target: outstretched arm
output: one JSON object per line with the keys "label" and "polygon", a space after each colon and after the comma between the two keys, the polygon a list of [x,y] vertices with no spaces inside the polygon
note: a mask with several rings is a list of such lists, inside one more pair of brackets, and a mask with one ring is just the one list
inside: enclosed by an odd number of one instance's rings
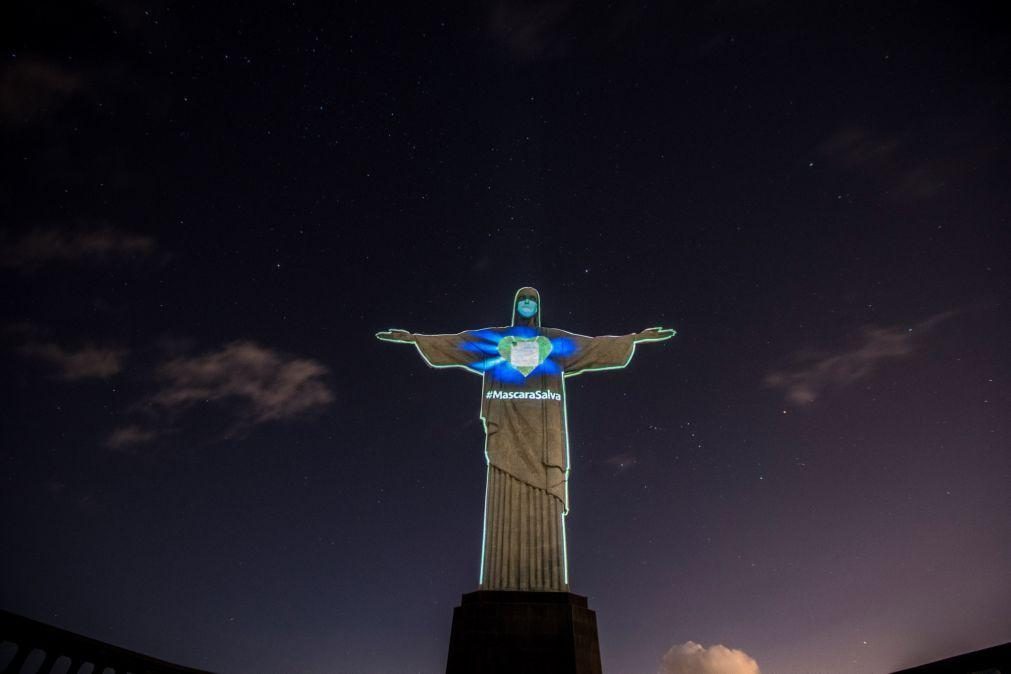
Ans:
{"label": "outstretched arm", "polygon": [[659,327],[648,328],[636,334],[636,343],[644,342],[665,341],[676,335],[676,330],[669,328],[663,328]]}
{"label": "outstretched arm", "polygon": [[396,329],[392,329],[387,331],[382,331],[375,334],[377,338],[382,341],[409,343],[414,343],[415,339],[413,334],[405,330]]}
{"label": "outstretched arm", "polygon": [[566,376],[573,376],[587,371],[616,369],[626,367],[631,359],[638,343],[664,341],[674,336],[675,330],[659,327],[654,327],[630,335],[590,337],[568,333],[566,337],[572,341],[573,353],[565,359],[564,368]]}
{"label": "outstretched arm", "polygon": [[393,329],[376,333],[376,337],[382,341],[405,343],[414,345],[425,360],[430,366],[439,368],[448,367],[461,367],[473,372],[480,373],[472,365],[477,358],[472,350],[468,350],[464,345],[473,340],[471,333],[465,332],[454,334],[432,335],[415,334],[404,330]]}

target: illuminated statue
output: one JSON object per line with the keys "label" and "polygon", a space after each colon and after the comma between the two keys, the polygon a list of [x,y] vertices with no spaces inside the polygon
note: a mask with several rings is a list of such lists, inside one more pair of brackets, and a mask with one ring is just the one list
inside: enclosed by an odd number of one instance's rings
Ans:
{"label": "illuminated statue", "polygon": [[459,367],[483,376],[481,419],[485,427],[487,472],[483,549],[480,582],[481,590],[568,591],[568,581],[564,518],[568,511],[567,477],[569,468],[564,379],[584,372],[626,367],[634,354],[636,343],[669,340],[675,333],[674,329],[654,328],[623,336],[588,337],[541,326],[541,303],[538,291],[529,287],[520,289],[514,298],[512,326],[471,330],[455,334],[423,335],[395,329],[376,334],[380,340],[414,344],[427,363],[436,368]]}

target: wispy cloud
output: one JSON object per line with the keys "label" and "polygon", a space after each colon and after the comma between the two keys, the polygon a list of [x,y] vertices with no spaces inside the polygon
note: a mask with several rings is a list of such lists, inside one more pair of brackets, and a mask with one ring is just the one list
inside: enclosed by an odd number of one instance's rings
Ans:
{"label": "wispy cloud", "polygon": [[125,450],[137,445],[145,444],[154,440],[159,436],[158,432],[152,429],[148,429],[135,424],[132,424],[115,429],[107,438],[105,442],[106,446],[112,449]]}
{"label": "wispy cloud", "polygon": [[902,200],[916,200],[931,197],[945,186],[946,176],[943,165],[927,160],[915,160],[909,151],[909,139],[900,134],[890,135],[875,135],[862,128],[851,127],[839,130],[820,145],[819,151],[822,156],[846,170],[860,172],[874,179],[894,198]]}
{"label": "wispy cloud", "polygon": [[883,363],[908,357],[914,352],[914,341],[943,321],[953,316],[955,312],[943,312],[935,315],[911,327],[879,327],[871,326],[864,328],[857,342],[851,347],[832,353],[803,353],[794,357],[796,365],[790,369],[774,371],[765,376],[765,384],[770,387],[783,390],[787,401],[797,405],[813,403],[827,388],[841,388],[862,380],[872,375]]}
{"label": "wispy cloud", "polygon": [[87,90],[88,83],[80,71],[54,61],[29,58],[7,59],[0,69],[0,122],[20,126],[36,121],[39,116],[55,111],[74,96]]}
{"label": "wispy cloud", "polygon": [[[167,354],[152,368],[135,365],[131,370],[131,381],[148,383],[148,393],[140,393],[139,400],[126,411],[123,422],[106,436],[103,444],[110,449],[125,450],[147,444],[184,428],[183,422],[199,417],[196,408],[213,408],[213,422],[225,428],[225,436],[235,436],[262,424],[299,418],[321,411],[333,402],[334,395],[327,381],[329,369],[319,361],[286,354],[251,341],[235,341],[217,349],[194,355],[182,354],[178,350],[188,348],[188,340],[174,340]],[[65,347],[47,335],[44,328],[32,323],[16,323],[5,326],[1,332],[21,343],[12,348],[19,354],[45,363],[54,369],[58,378],[69,381],[88,379],[107,379],[123,372],[130,350],[87,344],[76,349]]]}
{"label": "wispy cloud", "polygon": [[616,473],[624,472],[633,468],[638,462],[635,452],[627,451],[616,454],[604,459],[603,463],[613,468]]}
{"label": "wispy cloud", "polygon": [[231,401],[237,404],[239,417],[244,423],[255,424],[294,417],[332,403],[333,396],[324,379],[328,369],[317,361],[286,356],[250,341],[237,341],[217,351],[194,357],[182,357],[171,360],[160,367],[158,375],[164,386],[152,399],[153,404],[171,410],[184,409],[198,402]]}
{"label": "wispy cloud", "polygon": [[59,372],[60,377],[67,380],[77,380],[89,378],[105,379],[120,373],[127,350],[92,346],[85,346],[76,350],[69,350],[54,342],[28,342],[17,349],[23,355],[41,360],[55,367]]}
{"label": "wispy cloud", "polygon": [[689,640],[683,644],[673,646],[663,657],[662,664],[658,674],[760,674],[760,669],[756,661],[743,651],[717,644],[709,647],[705,647]]}
{"label": "wispy cloud", "polygon": [[234,435],[264,423],[288,420],[318,412],[333,402],[334,396],[326,381],[328,369],[318,361],[290,356],[250,341],[236,341],[217,350],[198,355],[173,357],[157,367],[155,378],[157,390],[146,399],[141,407],[150,416],[145,423],[127,425],[116,429],[106,440],[106,446],[122,448],[148,443],[163,435],[178,416],[199,406],[214,405],[216,417],[225,420],[229,427],[227,434]]}
{"label": "wispy cloud", "polygon": [[56,227],[35,229],[14,240],[6,236],[0,239],[0,266],[24,270],[33,269],[47,263],[88,260],[101,261],[116,258],[146,256],[155,250],[155,240],[151,237],[121,230],[108,226],[91,228],[86,227],[76,228]]}
{"label": "wispy cloud", "polygon": [[528,0],[487,0],[484,4],[486,16],[486,29],[490,39],[504,48],[505,55],[511,60],[524,64],[563,58],[577,51],[594,50],[616,43],[635,27],[643,11],[640,3],[626,1],[614,2],[591,7],[571,0],[532,1]]}
{"label": "wispy cloud", "polygon": [[567,45],[560,39],[559,30],[567,21],[573,5],[572,0],[533,3],[499,0],[490,7],[488,22],[489,29],[493,38],[508,49],[509,53],[518,61],[533,61],[546,56],[566,51]]}
{"label": "wispy cloud", "polygon": [[914,202],[934,197],[961,178],[972,167],[984,161],[991,153],[987,139],[978,128],[983,122],[975,123],[971,120],[923,120],[901,131],[890,133],[877,133],[858,126],[841,127],[820,143],[816,153],[829,163],[852,174],[858,174],[874,181],[891,200],[899,202]]}

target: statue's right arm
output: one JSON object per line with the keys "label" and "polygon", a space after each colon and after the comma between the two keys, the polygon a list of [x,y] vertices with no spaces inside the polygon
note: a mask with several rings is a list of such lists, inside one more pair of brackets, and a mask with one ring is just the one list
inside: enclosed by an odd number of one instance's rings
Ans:
{"label": "statue's right arm", "polygon": [[413,343],[416,341],[413,334],[405,330],[395,329],[375,333],[377,338],[382,341],[408,343]]}
{"label": "statue's right arm", "polygon": [[455,334],[442,334],[430,335],[413,333],[403,330],[392,329],[375,334],[377,338],[384,341],[413,344],[427,364],[433,367],[462,367],[472,372],[480,374],[473,366],[475,362],[481,360],[484,356],[472,348],[468,348],[468,343],[474,341],[473,333],[467,331]]}

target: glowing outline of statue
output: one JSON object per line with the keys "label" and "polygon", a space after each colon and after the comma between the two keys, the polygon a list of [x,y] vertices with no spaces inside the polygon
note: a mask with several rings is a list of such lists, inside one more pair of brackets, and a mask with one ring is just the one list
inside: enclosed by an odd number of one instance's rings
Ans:
{"label": "glowing outline of statue", "polygon": [[[568,573],[565,519],[568,512],[568,476],[570,469],[565,384],[565,379],[585,372],[621,369],[629,365],[639,342],[665,341],[677,334],[671,329],[657,327],[628,335],[591,337],[541,326],[542,307],[538,290],[525,286],[514,295],[512,326],[427,336],[394,329],[377,333],[379,340],[413,344],[428,366],[439,369],[458,367],[483,377],[481,420],[485,434],[486,488],[479,583],[482,589],[505,590],[568,591]],[[499,345],[508,336],[513,344],[544,338],[551,342],[546,346],[539,344],[540,358],[535,368],[525,361],[521,369],[509,362],[510,347],[503,351]],[[543,432],[539,453],[534,432],[518,432],[516,425]],[[495,441],[490,454],[489,442],[501,434],[507,437]],[[496,428],[489,432],[489,418]],[[535,417],[540,414],[539,428]]]}

